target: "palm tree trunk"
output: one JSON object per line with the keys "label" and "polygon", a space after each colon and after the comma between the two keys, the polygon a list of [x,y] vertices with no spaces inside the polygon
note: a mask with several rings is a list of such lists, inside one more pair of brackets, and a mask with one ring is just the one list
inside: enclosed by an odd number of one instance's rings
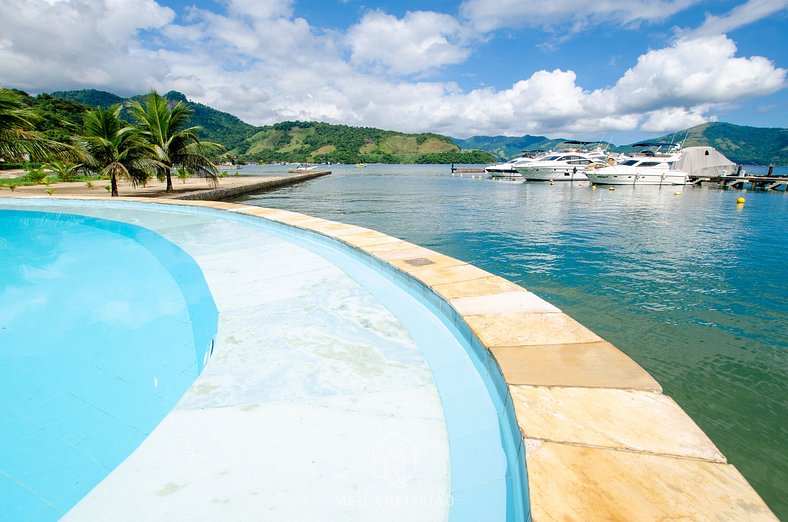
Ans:
{"label": "palm tree trunk", "polygon": [[110,176],[111,180],[111,197],[118,197],[119,193],[118,192],[117,177],[116,175],[113,171]]}

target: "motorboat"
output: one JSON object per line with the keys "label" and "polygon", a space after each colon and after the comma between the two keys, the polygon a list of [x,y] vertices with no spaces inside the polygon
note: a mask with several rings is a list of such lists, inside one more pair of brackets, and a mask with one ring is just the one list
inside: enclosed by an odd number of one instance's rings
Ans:
{"label": "motorboat", "polygon": [[295,169],[297,171],[311,171],[318,170],[318,166],[305,163],[303,163],[298,165]]}
{"label": "motorboat", "polygon": [[545,155],[546,151],[526,151],[522,156],[508,162],[488,166],[483,170],[488,174],[490,179],[498,180],[523,181],[522,175],[518,172],[517,168],[528,164]]}
{"label": "motorboat", "polygon": [[607,155],[595,152],[570,151],[559,152],[545,156],[522,166],[518,166],[517,170],[526,181],[583,181],[588,180],[586,173],[590,167],[603,166],[607,165]]}
{"label": "motorboat", "polygon": [[631,157],[615,165],[587,170],[587,177],[593,184],[608,185],[685,185],[688,180],[688,173],[674,168],[675,163],[678,159],[678,154],[670,157],[655,157],[651,156]]}
{"label": "motorboat", "polygon": [[[589,179],[593,184],[612,185],[684,185],[692,178],[697,178],[706,175],[720,175],[731,174],[736,171],[736,165],[712,147],[690,147],[682,149],[679,145],[671,145],[666,153],[659,153],[659,146],[654,150],[647,150],[642,153],[634,155],[615,165],[591,170],[587,174]],[[637,144],[637,146],[660,145],[666,144]]]}

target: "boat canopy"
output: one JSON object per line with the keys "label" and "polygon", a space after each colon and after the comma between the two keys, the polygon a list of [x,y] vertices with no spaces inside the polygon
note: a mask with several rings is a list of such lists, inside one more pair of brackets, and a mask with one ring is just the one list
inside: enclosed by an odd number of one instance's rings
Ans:
{"label": "boat canopy", "polygon": [[736,164],[732,162],[721,153],[712,147],[688,147],[683,149],[680,158],[674,165],[674,169],[685,171],[690,177],[707,176],[717,176],[736,173]]}

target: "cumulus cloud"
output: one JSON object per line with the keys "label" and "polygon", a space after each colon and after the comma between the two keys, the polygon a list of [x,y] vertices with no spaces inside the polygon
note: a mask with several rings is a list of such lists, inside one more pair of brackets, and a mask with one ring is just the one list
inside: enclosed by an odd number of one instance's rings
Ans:
{"label": "cumulus cloud", "polygon": [[350,28],[347,35],[347,41],[352,53],[351,58],[354,64],[379,65],[386,71],[396,75],[420,72],[450,64],[458,63],[466,59],[471,51],[461,43],[462,27],[454,17],[433,12],[409,12],[401,19],[380,11],[371,11],[366,14],[359,23]]}
{"label": "cumulus cloud", "polygon": [[[409,132],[432,131],[463,137],[478,134],[538,134],[587,135],[615,131],[670,131],[711,120],[715,108],[750,97],[772,93],[785,86],[786,71],[764,57],[739,57],[735,42],[726,36],[716,35],[677,39],[669,47],[645,51],[629,69],[608,87],[589,91],[574,71],[559,68],[537,71],[505,88],[462,89],[451,81],[425,81],[431,67],[459,63],[467,58],[471,41],[458,20],[438,13],[414,12],[398,18],[379,11],[368,12],[345,33],[321,30],[294,16],[292,0],[226,0],[224,13],[192,7],[184,22],[174,23],[174,13],[152,0],[64,0],[52,3],[41,0],[0,0],[2,11],[19,13],[12,19],[4,19],[0,43],[0,83],[33,91],[93,87],[124,94],[143,92],[150,87],[180,90],[191,98],[260,125],[295,119],[373,126]],[[587,7],[622,21],[635,21],[635,14],[611,0]],[[494,5],[492,0],[468,0],[463,8]],[[576,2],[560,0],[555,9],[579,6]],[[637,20],[647,19],[651,11],[643,7]],[[665,2],[663,6],[678,9],[682,2]]]}
{"label": "cumulus cloud", "polygon": [[0,38],[0,68],[3,72],[0,80],[7,85],[34,90],[46,86],[113,88],[123,92],[138,91],[145,88],[151,80],[166,73],[167,64],[154,58],[142,48],[137,40],[138,31],[159,29],[172,21],[175,12],[150,0],[80,0],[51,2],[44,0],[0,0],[0,11],[4,12],[3,29]]}
{"label": "cumulus cloud", "polygon": [[678,34],[685,39],[694,37],[714,35],[727,33],[738,28],[756,21],[788,8],[788,0],[750,0],[735,7],[727,13],[721,16],[707,14],[704,23],[699,27],[693,30],[679,29]]}
{"label": "cumulus cloud", "polygon": [[601,0],[597,1],[577,0],[553,0],[549,2],[538,0],[465,0],[460,7],[460,14],[480,31],[485,32],[503,28],[509,28],[526,26],[535,27],[562,27],[568,32],[579,31],[589,26],[605,22],[624,24],[633,24],[644,21],[662,20],[699,2],[699,0]]}

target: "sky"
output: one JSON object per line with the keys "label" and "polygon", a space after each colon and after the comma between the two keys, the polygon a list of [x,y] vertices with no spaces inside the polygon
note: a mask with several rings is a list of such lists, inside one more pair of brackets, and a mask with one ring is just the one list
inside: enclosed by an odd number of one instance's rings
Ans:
{"label": "sky", "polygon": [[481,135],[519,136],[529,134],[578,139],[606,139],[620,145],[716,120],[760,127],[788,127],[788,0],[421,0],[0,0],[0,86],[21,89],[33,94],[91,87],[125,96],[148,92],[178,90],[190,99],[230,113],[256,126],[288,120],[320,121],[409,132],[434,132],[460,138]]}

